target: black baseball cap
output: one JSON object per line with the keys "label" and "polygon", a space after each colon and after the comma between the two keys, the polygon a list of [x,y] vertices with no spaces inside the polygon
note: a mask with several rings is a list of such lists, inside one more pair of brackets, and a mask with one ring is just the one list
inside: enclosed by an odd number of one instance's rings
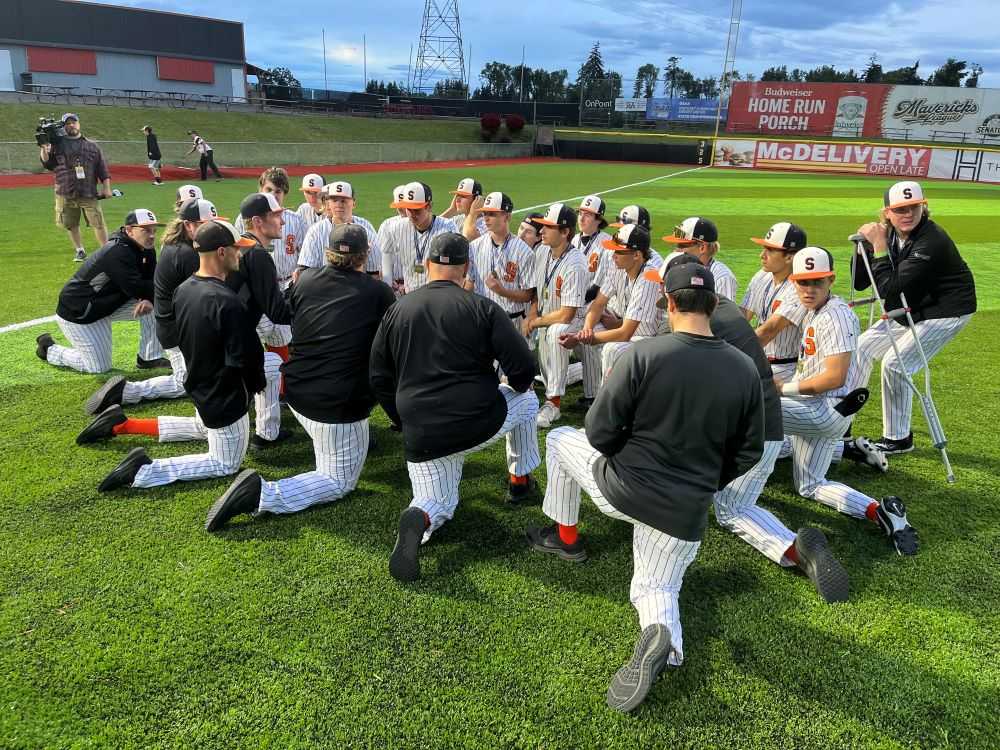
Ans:
{"label": "black baseball cap", "polygon": [[688,217],[680,225],[676,226],[672,235],[663,237],[663,241],[674,244],[688,244],[697,242],[712,243],[718,241],[718,230],[714,222],[708,219],[697,217]]}
{"label": "black baseball cap", "polygon": [[178,211],[178,216],[181,220],[199,222],[210,221],[216,219],[228,220],[229,217],[219,216],[216,208],[212,202],[204,199],[195,199],[191,198],[182,203]]}
{"label": "black baseball cap", "polygon": [[242,247],[251,247],[255,245],[254,240],[240,235],[234,226],[226,221],[217,219],[207,222],[200,226],[195,235],[194,246],[198,252],[213,252],[220,248],[233,246]]}
{"label": "black baseball cap", "polygon": [[651,242],[649,232],[639,224],[630,224],[620,227],[611,239],[603,241],[603,247],[613,251],[623,251],[627,250],[645,253],[649,250]]}
{"label": "black baseball cap", "polygon": [[252,193],[243,200],[240,207],[240,214],[244,219],[248,219],[259,216],[264,216],[269,213],[283,212],[283,209],[271,193]]}
{"label": "black baseball cap", "polygon": [[368,234],[362,226],[355,224],[345,224],[336,226],[330,236],[328,243],[329,250],[343,254],[353,254],[365,252],[369,249]]}
{"label": "black baseball cap", "polygon": [[700,259],[696,256],[692,254],[680,251],[675,251],[668,255],[661,263],[660,268],[647,270],[643,275],[644,278],[653,282],[664,283],[667,273],[673,268],[680,265],[692,263],[701,265]]}
{"label": "black baseball cap", "polygon": [[699,263],[682,262],[675,265],[668,270],[663,284],[667,293],[673,293],[687,289],[694,289],[715,292],[714,276],[709,269]]}
{"label": "black baseball cap", "polygon": [[647,209],[641,206],[633,204],[633,205],[626,206],[619,211],[616,222],[610,224],[611,227],[619,227],[631,224],[637,224],[648,230],[651,230],[651,220],[650,215]]}
{"label": "black baseball cap", "polygon": [[577,222],[577,213],[569,206],[563,203],[556,203],[551,205],[545,215],[532,221],[533,223],[544,226],[575,229]]}
{"label": "black baseball cap", "polygon": [[469,242],[463,235],[452,232],[446,232],[435,236],[430,245],[428,256],[429,261],[442,265],[461,265],[469,261]]}

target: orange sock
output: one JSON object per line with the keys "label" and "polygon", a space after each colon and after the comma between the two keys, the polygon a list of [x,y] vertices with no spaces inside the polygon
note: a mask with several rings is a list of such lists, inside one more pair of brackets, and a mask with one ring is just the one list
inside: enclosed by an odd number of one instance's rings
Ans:
{"label": "orange sock", "polygon": [[876,511],[878,507],[878,503],[874,501],[868,505],[865,512],[866,518],[872,521],[876,521]]}
{"label": "orange sock", "polygon": [[127,418],[125,422],[112,427],[114,435],[125,434],[142,434],[154,436],[158,436],[158,422],[157,418],[145,419]]}
{"label": "orange sock", "polygon": [[578,536],[576,525],[567,526],[561,524],[557,524],[558,531],[560,539],[564,544],[571,545],[577,542]]}
{"label": "orange sock", "polygon": [[784,553],[784,557],[797,565],[799,562],[799,558],[794,543],[788,547],[788,548]]}
{"label": "orange sock", "polygon": [[424,518],[425,529],[430,527],[431,525],[431,520],[428,514],[424,510],[423,514]]}
{"label": "orange sock", "polygon": [[511,474],[509,481],[511,485],[528,485],[528,475],[519,476]]}
{"label": "orange sock", "polygon": [[552,397],[548,398],[549,401],[553,403],[556,407],[556,408],[560,408],[561,404],[561,397],[559,396],[554,396],[556,397]]}

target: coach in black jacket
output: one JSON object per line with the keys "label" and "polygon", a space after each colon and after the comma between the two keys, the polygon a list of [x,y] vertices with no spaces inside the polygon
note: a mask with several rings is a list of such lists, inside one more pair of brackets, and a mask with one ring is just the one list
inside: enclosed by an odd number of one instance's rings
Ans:
{"label": "coach in black jacket", "polygon": [[[877,287],[877,295],[883,297],[889,311],[903,307],[901,297],[905,296],[915,324],[914,330],[906,330],[905,316],[893,322],[880,321],[868,329],[859,340],[859,354],[869,360],[882,359],[883,437],[874,444],[885,454],[904,453],[913,449],[911,428],[912,394],[905,381],[904,369],[913,375],[923,364],[913,336],[918,336],[927,358],[931,358],[966,325],[977,308],[975,283],[971,272],[949,235],[929,218],[929,210],[920,185],[911,181],[895,183],[884,195],[883,221],[865,224],[857,230],[869,242],[868,256]],[[853,284],[856,290],[866,290],[871,284],[863,263],[855,256],[852,263]],[[891,349],[890,325],[898,341],[902,362]]]}
{"label": "coach in black jacket", "polygon": [[[398,538],[389,565],[392,576],[405,582],[419,577],[418,549],[421,542],[453,516],[459,501],[459,485],[465,456],[506,436],[510,486],[508,500],[515,503],[528,498],[533,482],[528,474],[540,464],[535,420],[539,402],[530,387],[536,371],[534,359],[525,341],[500,306],[484,297],[466,292],[461,286],[469,267],[469,242],[457,233],[442,233],[432,240],[428,256],[429,284],[405,296],[388,311],[379,328],[372,348],[370,374],[377,398],[391,419],[402,426],[405,453],[414,499],[400,517]],[[493,362],[498,360],[508,382],[499,386]]]}

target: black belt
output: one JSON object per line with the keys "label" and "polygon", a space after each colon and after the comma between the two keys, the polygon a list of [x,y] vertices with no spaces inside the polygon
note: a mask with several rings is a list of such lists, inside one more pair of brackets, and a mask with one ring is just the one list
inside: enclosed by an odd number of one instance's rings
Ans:
{"label": "black belt", "polygon": [[519,311],[521,312],[513,313],[508,313],[508,317],[513,320],[521,317],[525,317],[525,312],[523,311]]}
{"label": "black belt", "polygon": [[775,358],[769,357],[768,362],[773,365],[793,364],[798,362],[798,357],[786,358]]}

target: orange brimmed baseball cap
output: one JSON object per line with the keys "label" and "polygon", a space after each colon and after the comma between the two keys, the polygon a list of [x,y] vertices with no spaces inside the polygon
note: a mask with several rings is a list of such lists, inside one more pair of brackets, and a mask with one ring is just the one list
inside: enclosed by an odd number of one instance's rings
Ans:
{"label": "orange brimmed baseball cap", "polygon": [[785,251],[794,253],[806,246],[807,242],[805,231],[797,225],[789,222],[780,222],[773,225],[768,231],[763,238],[751,238],[751,241],[766,248]]}
{"label": "orange brimmed baseball cap", "polygon": [[432,200],[432,192],[430,186],[421,182],[412,182],[405,185],[399,200],[395,201],[390,207],[395,208],[418,209],[425,208]]}
{"label": "orange brimmed baseball cap", "polygon": [[451,194],[464,197],[476,197],[482,195],[483,191],[481,184],[472,178],[463,178],[458,184],[457,188]]}
{"label": "orange brimmed baseball cap", "polygon": [[511,198],[507,195],[501,192],[492,192],[486,196],[481,211],[485,213],[505,212],[509,213],[513,212],[513,203]]}
{"label": "orange brimmed baseball cap", "polygon": [[314,173],[310,173],[303,176],[300,191],[308,193],[317,193],[321,191],[325,183],[324,179],[321,175]]}
{"label": "orange brimmed baseball cap", "polygon": [[676,227],[673,234],[662,238],[664,242],[683,245],[700,242],[705,243],[710,243],[718,241],[718,230],[715,224],[711,220],[699,217],[689,217]]}
{"label": "orange brimmed baseball cap", "polygon": [[124,226],[162,226],[165,224],[158,222],[154,213],[148,209],[142,208],[138,208],[129,212],[125,218]]}
{"label": "orange brimmed baseball cap", "polygon": [[392,192],[392,200],[389,207],[394,209],[401,207],[398,205],[403,199],[405,194],[406,186],[407,185],[403,184],[395,187]]}
{"label": "orange brimmed baseball cap", "polygon": [[325,185],[322,190],[324,198],[332,198],[337,197],[354,198],[353,187],[351,183],[344,181],[335,181]]}
{"label": "orange brimmed baseball cap", "polygon": [[792,272],[789,277],[792,281],[826,278],[834,275],[832,254],[824,248],[816,246],[809,246],[796,253],[793,260]]}
{"label": "orange brimmed baseball cap", "polygon": [[920,184],[914,181],[902,181],[894,184],[884,193],[884,207],[888,209],[899,208],[911,205],[926,203]]}
{"label": "orange brimmed baseball cap", "polygon": [[617,221],[608,225],[612,227],[621,227],[630,224],[637,224],[643,227],[648,231],[651,230],[651,221],[649,211],[640,205],[629,205],[621,209],[616,217]]}
{"label": "orange brimmed baseball cap", "polygon": [[680,251],[674,251],[666,256],[662,261],[659,268],[647,270],[643,275],[645,279],[656,282],[664,280],[669,270],[675,266],[690,263],[700,264],[698,257],[686,252]]}
{"label": "orange brimmed baseball cap", "polygon": [[648,252],[650,245],[650,235],[646,229],[636,224],[629,224],[620,228],[611,239],[601,242],[604,248],[615,251],[631,251]]}
{"label": "orange brimmed baseball cap", "polygon": [[187,221],[200,222],[211,221],[217,219],[228,220],[228,217],[219,216],[215,205],[210,201],[203,199],[190,199],[181,204],[178,213],[178,217],[182,220]]}
{"label": "orange brimmed baseball cap", "polygon": [[577,213],[570,207],[563,203],[556,203],[551,205],[543,217],[534,219],[534,222],[540,225],[561,228],[575,228],[577,221]]}

